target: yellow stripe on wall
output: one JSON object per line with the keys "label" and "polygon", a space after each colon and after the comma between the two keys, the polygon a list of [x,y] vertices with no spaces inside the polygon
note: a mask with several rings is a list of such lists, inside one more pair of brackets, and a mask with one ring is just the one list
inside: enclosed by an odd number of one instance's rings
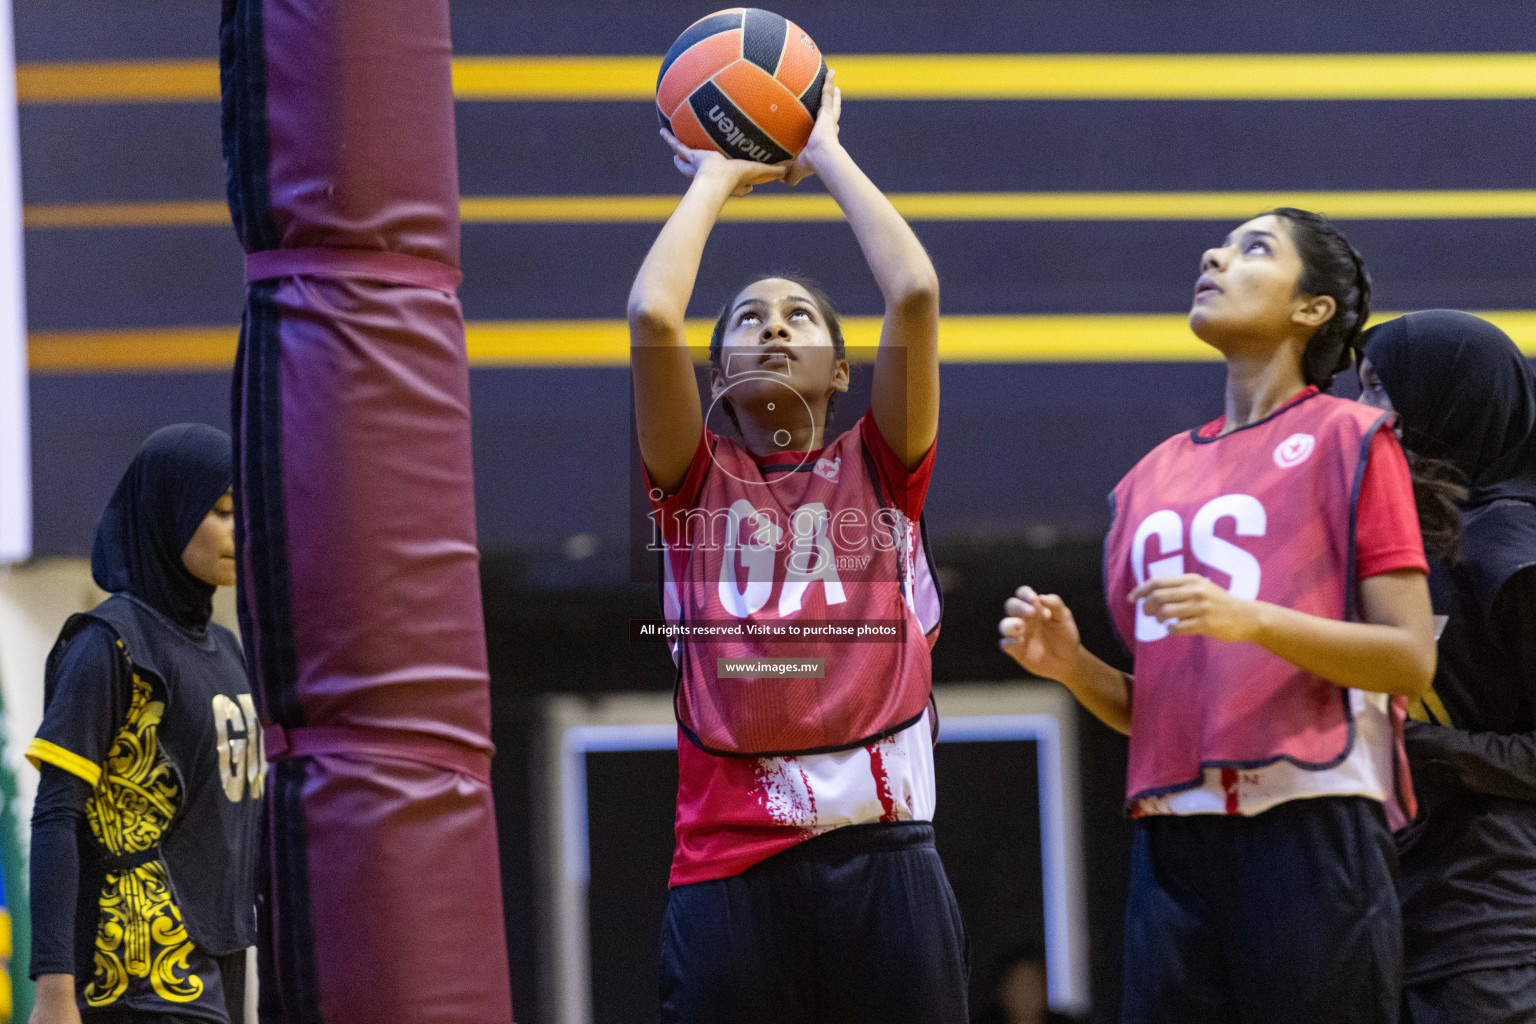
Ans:
{"label": "yellow stripe on wall", "polygon": [[662,55],[652,56],[549,56],[545,57],[459,56],[453,60],[453,82],[455,97],[461,100],[653,100]]}
{"label": "yellow stripe on wall", "polygon": [[[1095,54],[841,55],[830,60],[849,96],[864,99],[1069,100],[1407,100],[1536,98],[1536,53],[1449,53],[1445,54]],[[464,100],[647,100],[653,97],[659,56],[460,56],[453,61],[455,95]],[[219,99],[218,69],[214,61],[29,63],[18,66],[18,99],[24,103],[208,102]]]}
{"label": "yellow stripe on wall", "polygon": [[17,97],[19,103],[97,103],[217,101],[221,95],[217,62],[202,60],[130,61],[23,63],[17,66]]}
{"label": "yellow stripe on wall", "polygon": [[[1266,208],[1287,205],[1323,211],[1338,219],[1489,219],[1536,218],[1536,189],[1440,190],[1274,192],[1026,192],[1004,193],[894,193],[889,198],[910,221],[1088,221],[1239,220]],[[670,195],[465,197],[461,202],[461,218],[467,224],[606,223],[659,223],[669,217],[680,197]],[[31,205],[24,208],[24,226],[34,229],[229,226],[229,212],[223,201],[176,201],[137,203]],[[727,203],[720,219],[732,222],[800,222],[841,221],[844,216],[830,197],[822,193],[754,195]]]}
{"label": "yellow stripe on wall", "polygon": [[1536,97],[1536,54],[1462,54],[1134,54],[850,56],[834,58],[839,79],[853,97],[886,99],[1129,100],[1250,100],[1483,99]]}
{"label": "yellow stripe on wall", "polygon": [[[959,363],[1103,362],[1175,362],[1216,360],[1217,354],[1190,334],[1183,314],[1116,315],[946,316],[940,326],[940,354],[943,361]],[[237,332],[233,326],[91,332],[34,332],[29,339],[29,364],[34,373],[101,373],[229,370],[235,356]],[[558,320],[476,321],[467,324],[467,345],[470,364],[477,367],[584,366],[625,366],[630,359],[627,327],[623,320]],[[1478,313],[1506,330],[1528,356],[1536,356],[1536,309]],[[848,345],[871,348],[878,344],[880,322],[878,317],[849,317],[844,322]],[[690,345],[705,348],[713,321],[691,319],[687,326]],[[1387,312],[1374,319],[1377,323],[1401,314]]]}
{"label": "yellow stripe on wall", "polygon": [[230,210],[224,201],[195,201],[136,202],[81,204],[28,205],[23,208],[24,227],[37,229],[199,226],[231,226]]}
{"label": "yellow stripe on wall", "polygon": [[[944,316],[940,330],[940,359],[952,362],[1201,361],[1218,357],[1189,333],[1184,315],[1129,315]],[[469,325],[468,346],[471,365],[484,367],[542,365],[628,365],[630,348],[627,324],[621,320],[476,322]],[[881,323],[878,317],[847,317],[842,320],[847,345],[870,352],[878,345]],[[688,344],[701,352],[708,346],[713,320],[697,319],[687,322]]]}
{"label": "yellow stripe on wall", "polygon": [[[1536,190],[1505,190],[1462,190],[1263,192],[1025,192],[1003,193],[894,193],[888,196],[903,216],[912,221],[1235,220],[1274,206],[1289,205],[1324,211],[1338,219],[1536,218]],[[589,223],[660,222],[669,217],[679,198],[671,196],[554,196],[546,197],[465,197],[460,208],[465,223]],[[801,195],[754,195],[727,203],[720,220],[742,222],[799,221],[841,221],[844,216],[830,196],[818,192]]]}
{"label": "yellow stripe on wall", "polygon": [[28,367],[35,373],[70,372],[160,372],[179,370],[227,370],[233,365],[239,330],[234,327],[205,328],[159,328],[72,332],[31,332],[28,341]]}

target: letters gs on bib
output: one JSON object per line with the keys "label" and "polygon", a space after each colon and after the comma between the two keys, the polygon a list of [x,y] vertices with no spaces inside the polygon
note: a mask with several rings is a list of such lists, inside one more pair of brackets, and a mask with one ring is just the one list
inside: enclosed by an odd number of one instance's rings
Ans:
{"label": "letters gs on bib", "polygon": [[244,798],[260,799],[264,792],[265,771],[267,766],[261,726],[251,694],[240,694],[237,700],[219,693],[212,698],[212,708],[216,731],[220,779],[224,793],[231,802],[238,802]]}
{"label": "letters gs on bib", "polygon": [[[1186,553],[1202,566],[1226,575],[1229,579],[1227,590],[1239,599],[1254,600],[1259,595],[1262,572],[1258,559],[1249,551],[1216,535],[1217,524],[1226,519],[1233,520],[1236,537],[1263,537],[1267,529],[1267,512],[1257,498],[1246,494],[1227,494],[1210,500],[1195,513],[1186,531],[1182,516],[1168,508],[1150,514],[1138,525],[1132,540],[1132,568],[1137,585],[1151,579],[1171,577],[1198,570],[1188,567]],[[1169,636],[1169,625],[1144,612],[1144,601],[1137,601],[1134,634],[1138,642],[1154,642]],[[1307,439],[1306,451],[1290,465],[1304,460],[1311,450],[1310,435],[1296,435],[1276,449],[1275,459],[1278,464],[1287,445],[1299,437]],[[1156,538],[1158,558],[1148,562],[1152,539]]]}
{"label": "letters gs on bib", "polygon": [[[1234,519],[1236,537],[1262,537],[1267,530],[1267,514],[1262,504],[1250,494],[1227,494],[1209,501],[1196,512],[1189,529],[1189,552],[1201,565],[1229,576],[1228,591],[1241,599],[1252,600],[1258,597],[1262,574],[1261,565],[1252,553],[1215,535],[1216,524],[1224,518]],[[1173,510],[1161,510],[1148,516],[1136,529],[1132,548],[1133,571],[1138,585],[1150,578],[1177,576],[1189,571],[1184,555],[1184,522]],[[1273,462],[1283,470],[1303,464],[1315,450],[1315,437],[1300,431],[1284,439],[1272,452]],[[1169,624],[1144,613],[1144,601],[1137,603],[1135,634],[1139,642],[1153,642],[1169,636]],[[1147,543],[1154,535],[1158,539],[1161,557],[1147,564]]]}

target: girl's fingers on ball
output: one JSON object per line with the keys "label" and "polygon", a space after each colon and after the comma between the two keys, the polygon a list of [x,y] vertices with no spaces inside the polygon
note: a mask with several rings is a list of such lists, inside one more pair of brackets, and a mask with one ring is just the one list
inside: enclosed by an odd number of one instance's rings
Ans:
{"label": "girl's fingers on ball", "polygon": [[691,159],[692,151],[681,143],[670,131],[662,128],[661,135],[676,155],[684,160]]}

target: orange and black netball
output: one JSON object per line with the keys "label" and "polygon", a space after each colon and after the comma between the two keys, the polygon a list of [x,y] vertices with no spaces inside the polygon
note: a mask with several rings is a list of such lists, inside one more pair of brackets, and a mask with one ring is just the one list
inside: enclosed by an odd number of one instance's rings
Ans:
{"label": "orange and black netball", "polygon": [[775,163],[793,158],[806,145],[818,110],[827,67],[818,47],[800,27],[775,13],[755,8],[732,8],[706,16],[687,28],[667,51],[657,79],[657,103],[661,121],[683,144],[696,149],[714,149],[732,157]]}

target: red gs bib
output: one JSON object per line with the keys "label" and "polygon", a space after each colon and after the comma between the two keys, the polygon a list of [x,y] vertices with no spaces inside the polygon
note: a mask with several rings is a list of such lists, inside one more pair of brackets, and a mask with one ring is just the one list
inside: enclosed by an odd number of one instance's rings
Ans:
{"label": "red gs bib", "polygon": [[1198,572],[1242,599],[1258,599],[1329,619],[1356,620],[1355,520],[1359,490],[1372,437],[1391,417],[1376,410],[1314,391],[1260,422],[1211,439],[1192,432],[1173,437],[1153,450],[1116,487],[1112,496],[1114,521],[1106,542],[1106,592],[1112,619],[1135,659],[1127,802],[1198,786],[1205,768],[1253,769],[1285,759],[1305,769],[1323,770],[1342,763],[1355,741],[1348,692],[1251,643],[1224,642],[1201,636],[1177,636],[1126,597],[1144,579]]}

